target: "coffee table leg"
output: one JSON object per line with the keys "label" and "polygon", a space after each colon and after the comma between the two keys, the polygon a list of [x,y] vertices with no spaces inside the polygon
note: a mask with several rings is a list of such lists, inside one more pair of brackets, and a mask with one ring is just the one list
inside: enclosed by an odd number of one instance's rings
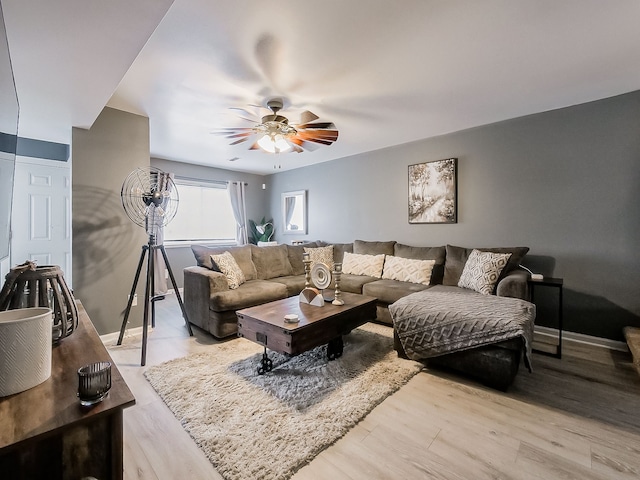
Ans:
{"label": "coffee table leg", "polygon": [[327,345],[327,358],[330,360],[334,360],[342,356],[343,350],[343,341],[342,336],[339,336],[330,341]]}
{"label": "coffee table leg", "polygon": [[272,360],[268,358],[267,351],[266,346],[265,346],[260,366],[256,369],[259,375],[263,375],[265,373],[270,372],[273,368],[273,364]]}

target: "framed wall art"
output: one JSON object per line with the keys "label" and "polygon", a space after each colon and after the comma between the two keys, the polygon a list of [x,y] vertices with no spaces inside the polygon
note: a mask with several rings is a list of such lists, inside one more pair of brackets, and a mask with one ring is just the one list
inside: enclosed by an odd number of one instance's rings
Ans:
{"label": "framed wall art", "polygon": [[411,165],[408,168],[408,214],[410,224],[439,223],[457,223],[457,157]]}

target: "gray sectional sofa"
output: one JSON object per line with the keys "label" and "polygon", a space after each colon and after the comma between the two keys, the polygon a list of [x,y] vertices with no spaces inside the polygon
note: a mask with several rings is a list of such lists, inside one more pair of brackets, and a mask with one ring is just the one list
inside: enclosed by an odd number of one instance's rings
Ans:
{"label": "gray sectional sofa", "polygon": [[[237,310],[296,295],[301,292],[305,284],[303,257],[304,247],[317,247],[330,245],[325,242],[312,242],[301,245],[218,247],[191,246],[198,265],[184,268],[184,304],[191,323],[206,330],[218,339],[237,334]],[[448,245],[433,247],[410,246],[391,241],[376,242],[356,240],[352,243],[333,243],[334,262],[342,262],[345,252],[372,255],[384,254],[419,260],[435,260],[430,285],[358,275],[342,274],[340,287],[342,291],[366,294],[377,299],[377,322],[393,325],[388,306],[404,296],[429,289],[433,291],[456,289],[467,259],[473,249]],[[506,390],[516,376],[524,345],[519,338],[430,359],[428,363],[442,366],[463,372],[494,388]],[[512,254],[496,285],[494,294],[501,296],[529,299],[528,274],[517,267],[527,253],[528,247],[508,248],[479,248],[484,251]],[[224,274],[217,270],[210,256],[230,251],[247,280],[235,289],[230,289]],[[399,355],[405,356],[400,342],[394,344]]]}
{"label": "gray sectional sofa", "polygon": [[[198,266],[184,268],[184,303],[191,323],[208,331],[218,339],[237,334],[237,320],[235,312],[240,309],[299,294],[305,285],[303,255],[304,247],[328,246],[328,242],[312,242],[301,246],[284,245],[260,247],[253,245],[237,247],[214,247],[192,246]],[[412,293],[441,285],[456,287],[468,256],[473,249],[452,246],[424,247],[409,246],[392,241],[376,242],[356,240],[352,243],[333,243],[334,262],[342,262],[345,252],[373,255],[383,254],[422,260],[435,260],[430,286],[426,285],[359,275],[342,274],[341,291],[364,294],[378,298],[376,321],[392,325],[388,306],[400,298]],[[513,253],[500,277],[495,292],[500,295],[528,299],[527,273],[517,268],[529,248],[523,247],[508,248],[480,248],[485,251]],[[247,279],[239,288],[231,290],[224,275],[215,269],[210,255],[230,251]]]}

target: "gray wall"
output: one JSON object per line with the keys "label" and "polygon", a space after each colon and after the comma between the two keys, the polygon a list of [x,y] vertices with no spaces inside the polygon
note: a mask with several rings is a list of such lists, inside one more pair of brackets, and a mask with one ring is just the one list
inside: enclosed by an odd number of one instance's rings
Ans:
{"label": "gray wall", "polygon": [[[268,178],[263,176],[228,170],[201,166],[156,158],[152,158],[150,164],[166,172],[172,172],[179,176],[205,180],[226,181],[242,181],[248,184],[246,188],[247,197],[246,201],[247,215],[249,219],[259,220],[268,213],[268,200],[267,191],[262,189],[262,184],[267,182]],[[179,288],[183,287],[183,275],[182,271],[185,267],[195,265],[195,259],[190,247],[169,247],[165,247],[171,268]]]}
{"label": "gray wall", "polygon": [[[637,251],[640,237],[640,92],[511,120],[272,175],[270,193],[271,214],[280,220],[282,191],[308,189],[309,232],[305,237],[283,236],[281,222],[277,222],[277,239],[282,242],[301,239],[349,242],[355,239],[374,240],[393,240],[412,245],[458,245],[468,247],[525,245],[532,248],[524,263],[533,270],[549,276],[563,277],[565,282],[565,328],[570,331],[619,340],[623,325],[640,325],[640,256]],[[452,157],[458,157],[458,224],[409,225],[407,217],[408,165]]]}
{"label": "gray wall", "polygon": [[[118,331],[121,325],[143,245],[147,243],[148,239],[144,229],[134,224],[126,215],[121,205],[120,194],[122,183],[130,172],[139,167],[149,167],[149,125],[148,118],[105,107],[90,130],[74,128],[72,134],[73,277],[74,294],[82,303],[100,334]],[[129,319],[132,327],[142,325],[142,302],[132,309]],[[144,273],[137,287],[138,299],[144,298]]]}

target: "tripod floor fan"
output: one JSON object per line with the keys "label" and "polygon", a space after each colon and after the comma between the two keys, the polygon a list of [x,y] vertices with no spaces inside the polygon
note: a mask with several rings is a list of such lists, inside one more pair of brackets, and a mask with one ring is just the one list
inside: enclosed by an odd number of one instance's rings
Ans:
{"label": "tripod floor fan", "polygon": [[155,268],[154,253],[160,250],[190,336],[194,336],[180,294],[163,245],[156,242],[158,229],[167,225],[174,217],[177,211],[179,200],[177,189],[169,174],[153,167],[135,169],[127,177],[123,183],[121,191],[122,204],[126,214],[135,224],[145,229],[149,237],[148,244],[142,246],[142,250],[117,343],[121,346],[144,260],[147,259],[141,363],[143,367],[146,363],[146,352],[149,318],[151,312],[151,325],[155,328],[155,301],[161,299],[165,295],[155,295],[154,288]]}

